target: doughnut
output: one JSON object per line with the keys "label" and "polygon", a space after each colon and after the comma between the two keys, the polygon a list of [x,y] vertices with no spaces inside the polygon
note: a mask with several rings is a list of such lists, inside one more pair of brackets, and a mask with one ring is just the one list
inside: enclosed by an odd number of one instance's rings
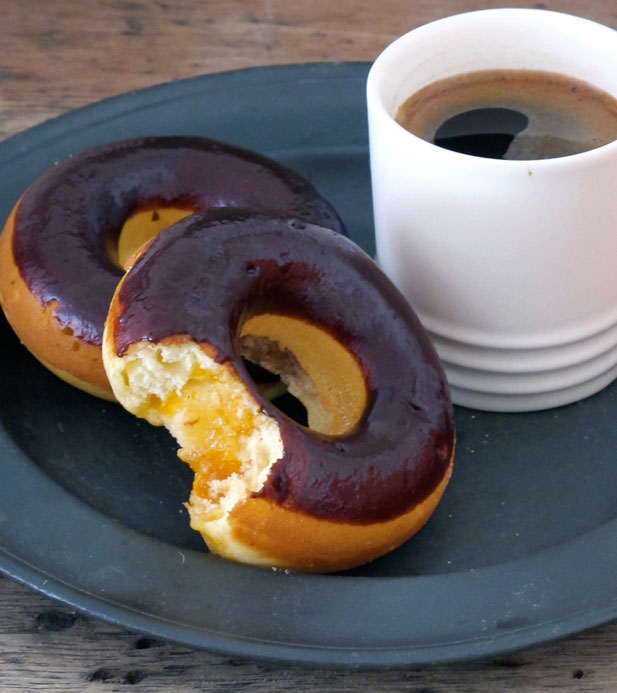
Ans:
{"label": "doughnut", "polygon": [[268,159],[248,151],[206,139],[193,137],[151,137],[111,143],[80,153],[51,168],[30,186],[15,205],[0,236],[0,303],[17,336],[36,358],[64,380],[91,393],[109,399],[113,397],[102,363],[101,344],[104,322],[115,287],[124,273],[124,264],[135,249],[162,228],[197,210],[228,206],[298,217],[343,232],[342,224],[336,212],[305,179]]}
{"label": "doughnut", "polygon": [[[195,474],[188,504],[191,527],[201,533],[211,553],[244,563],[308,572],[338,572],[370,561],[402,544],[427,521],[440,500],[450,476],[454,451],[454,415],[442,366],[422,326],[404,298],[370,258],[349,239],[325,228],[291,219],[225,210],[193,215],[165,230],[137,253],[132,266],[118,285],[107,316],[103,344],[104,365],[117,400],[132,414],[167,428],[179,445],[178,456]],[[265,398],[248,373],[247,361],[278,374],[308,411],[308,427],[292,419]]]}

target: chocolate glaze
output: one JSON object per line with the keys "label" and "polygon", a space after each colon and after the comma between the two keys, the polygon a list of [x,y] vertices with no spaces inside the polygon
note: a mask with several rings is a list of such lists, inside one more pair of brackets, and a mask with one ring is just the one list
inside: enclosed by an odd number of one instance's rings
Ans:
{"label": "chocolate glaze", "polygon": [[110,256],[108,249],[114,246],[125,221],[133,212],[158,205],[176,206],[197,210],[229,206],[294,216],[343,232],[342,223],[334,210],[305,179],[268,159],[251,152],[202,138],[180,137],[157,137],[117,142],[80,153],[49,170],[29,187],[19,204],[15,221],[13,252],[17,266],[26,284],[44,306],[55,301],[55,315],[61,324],[71,328],[75,336],[91,344],[100,345],[104,322],[114,290],[123,273]]}
{"label": "chocolate glaze", "polygon": [[[454,430],[453,413],[446,382],[438,357],[418,320],[403,297],[367,255],[348,239],[322,228],[274,218],[209,213],[184,219],[160,234],[127,275],[119,291],[120,314],[114,326],[116,352],[121,356],[132,343],[142,340],[158,341],[169,336],[185,335],[197,342],[213,345],[220,362],[231,361],[265,411],[279,422],[285,454],[274,466],[262,490],[257,495],[314,516],[362,524],[394,518],[428,496],[443,478],[453,453]],[[335,438],[314,433],[292,421],[261,397],[238,353],[237,335],[245,318],[264,311],[304,318],[329,331],[355,355],[365,375],[370,400],[362,420],[350,435]]]}

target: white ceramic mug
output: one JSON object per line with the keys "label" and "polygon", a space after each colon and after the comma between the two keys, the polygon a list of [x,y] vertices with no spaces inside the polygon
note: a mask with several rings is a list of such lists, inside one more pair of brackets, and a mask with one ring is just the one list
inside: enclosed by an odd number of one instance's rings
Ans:
{"label": "white ceramic mug", "polygon": [[566,404],[597,392],[617,376],[617,140],[587,152],[559,158],[528,161],[488,159],[445,150],[410,133],[393,119],[400,105],[412,94],[428,84],[447,77],[483,69],[528,69],[562,73],[585,81],[617,97],[617,32],[588,20],[550,11],[519,9],[493,9],[452,16],[415,29],[392,43],[376,60],[368,76],[367,95],[372,185],[378,262],[412,304],[433,339],[448,374],[454,402],[484,410],[512,411],[536,410]]}

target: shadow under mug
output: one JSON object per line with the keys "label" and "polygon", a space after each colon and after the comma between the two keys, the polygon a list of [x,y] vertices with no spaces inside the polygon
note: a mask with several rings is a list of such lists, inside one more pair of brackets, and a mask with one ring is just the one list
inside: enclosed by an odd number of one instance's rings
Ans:
{"label": "shadow under mug", "polygon": [[367,93],[371,171],[378,262],[410,302],[429,333],[444,364],[455,403],[484,410],[507,411],[537,410],[567,404],[597,392],[617,377],[617,141],[576,155],[540,160],[496,160],[447,151],[412,134],[394,120],[399,107],[412,93],[438,80],[471,71],[490,69],[526,69],[560,73],[592,84],[617,98],[617,31],[588,20],[545,10],[491,9],[452,16],[417,28],[393,42],[377,59],[368,74]]}

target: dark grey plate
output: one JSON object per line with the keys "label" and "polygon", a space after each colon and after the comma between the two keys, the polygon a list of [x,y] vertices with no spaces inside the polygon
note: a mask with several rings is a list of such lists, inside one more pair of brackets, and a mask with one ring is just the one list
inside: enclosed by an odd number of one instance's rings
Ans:
{"label": "dark grey plate", "polygon": [[[404,547],[367,567],[339,576],[307,576],[262,570],[230,563],[206,554],[199,537],[190,531],[182,504],[188,496],[191,474],[175,457],[175,447],[165,431],[151,428],[115,406],[90,397],[55,379],[26,353],[3,320],[0,326],[4,357],[0,378],[0,568],[9,575],[91,613],[132,628],[222,653],[333,666],[396,666],[483,657],[563,636],[617,617],[617,386],[572,406],[536,414],[504,415],[457,409],[458,447],[453,480],[431,522]],[[51,121],[0,144],[0,216],[5,217],[26,184],[55,161],[95,143],[145,134],[199,134],[225,140],[266,153],[308,176],[339,209],[354,239],[370,251],[373,247],[364,98],[367,64],[323,64],[266,68],[208,76],[159,86],[103,102]]]}

